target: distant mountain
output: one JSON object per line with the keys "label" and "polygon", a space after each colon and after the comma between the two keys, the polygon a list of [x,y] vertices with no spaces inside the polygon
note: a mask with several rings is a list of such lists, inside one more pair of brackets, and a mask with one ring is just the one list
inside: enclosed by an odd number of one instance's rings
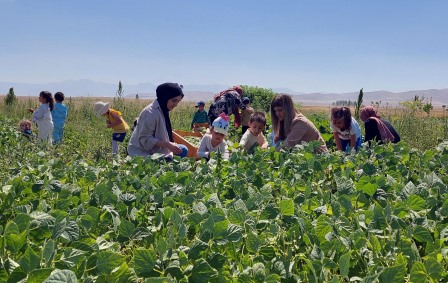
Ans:
{"label": "distant mountain", "polygon": [[[48,90],[54,93],[61,90],[68,97],[75,97],[79,96],[90,97],[115,97],[118,86],[118,83],[101,83],[86,79],[81,80],[69,80],[61,82],[51,83],[22,83],[0,82],[0,94],[6,94],[10,87],[14,87],[15,94],[19,96],[37,96],[41,90]],[[448,104],[448,89],[430,89],[428,90],[414,90],[396,93],[387,91],[380,91],[364,92],[364,103],[377,102],[381,101],[384,104],[397,104],[401,101],[410,100],[416,95],[432,98],[432,102],[435,106]],[[340,93],[304,93],[295,91],[288,88],[273,88],[273,91],[279,93],[287,93],[293,96],[295,100],[304,104],[313,105],[328,105],[338,100],[347,100],[356,101],[358,96],[358,92]],[[186,84],[183,86],[185,94],[185,100],[194,101],[201,100],[210,101],[215,94],[229,87],[229,86],[221,84],[202,85],[194,84]],[[137,94],[142,98],[155,98],[156,85],[148,82],[134,85],[123,83],[124,97],[134,98]]]}

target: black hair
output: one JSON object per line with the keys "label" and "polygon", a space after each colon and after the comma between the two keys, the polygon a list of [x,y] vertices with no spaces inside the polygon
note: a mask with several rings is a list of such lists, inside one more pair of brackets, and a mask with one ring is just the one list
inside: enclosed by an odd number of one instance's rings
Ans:
{"label": "black hair", "polygon": [[56,92],[54,96],[55,101],[60,102],[64,101],[65,97],[63,93],[61,92]]}
{"label": "black hair", "polygon": [[260,123],[261,124],[266,125],[266,118],[264,113],[262,112],[253,112],[255,113],[251,114],[249,121],[249,123],[256,122]]}
{"label": "black hair", "polygon": [[51,111],[53,111],[54,107],[54,100],[52,95],[51,92],[47,91],[42,91],[39,96],[45,98],[47,104],[48,102],[50,110]]}
{"label": "black hair", "polygon": [[331,109],[331,116],[332,120],[338,119],[342,119],[344,124],[344,128],[341,130],[347,130],[351,129],[351,125],[352,117],[351,113],[350,108],[346,107],[335,107]]}

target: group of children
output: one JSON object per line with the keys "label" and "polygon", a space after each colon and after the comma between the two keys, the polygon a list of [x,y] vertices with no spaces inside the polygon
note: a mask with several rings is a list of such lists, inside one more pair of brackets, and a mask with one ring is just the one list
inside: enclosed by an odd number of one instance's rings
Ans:
{"label": "group of children", "polygon": [[36,124],[38,128],[38,141],[51,144],[56,144],[62,142],[64,134],[64,130],[65,122],[67,117],[68,109],[67,105],[63,104],[65,97],[62,92],[56,92],[54,98],[53,97],[51,92],[47,91],[42,91],[39,95],[40,106],[36,109],[29,108],[28,111],[32,113],[32,120],[25,119],[19,122],[19,129],[28,139],[32,139],[34,136],[32,130],[32,122]]}

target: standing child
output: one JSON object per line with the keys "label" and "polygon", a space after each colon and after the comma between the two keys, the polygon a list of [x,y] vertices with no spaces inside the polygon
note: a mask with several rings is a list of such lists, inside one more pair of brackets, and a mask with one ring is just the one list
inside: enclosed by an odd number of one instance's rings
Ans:
{"label": "standing child", "polygon": [[248,97],[244,97],[242,100],[243,105],[241,113],[241,114],[242,134],[244,135],[249,127],[249,121],[251,116],[254,112],[254,111],[250,104],[250,100]]}
{"label": "standing child", "polygon": [[243,135],[240,144],[244,149],[250,153],[252,153],[255,147],[260,146],[264,149],[268,147],[268,142],[263,134],[266,124],[266,118],[264,113],[260,112],[255,112],[250,116],[249,123],[249,127],[247,131]]}
{"label": "standing child", "polygon": [[209,123],[208,114],[205,110],[205,104],[203,101],[199,101],[195,107],[198,108],[193,117],[191,124],[191,128],[195,131],[200,131],[200,128],[205,127],[207,128]]}
{"label": "standing child", "polygon": [[39,101],[41,104],[36,110],[32,109],[29,109],[29,112],[33,113],[32,121],[37,123],[38,131],[38,138],[40,142],[48,142],[51,146],[52,142],[53,122],[51,112],[54,107],[54,102],[52,94],[48,91],[42,91],[39,95]]}
{"label": "standing child", "polygon": [[229,123],[229,117],[222,113],[219,117],[214,120],[210,129],[210,133],[203,136],[200,143],[197,153],[197,158],[203,158],[210,159],[210,152],[221,152],[223,159],[229,159],[229,154],[227,146],[225,139],[228,133]]}
{"label": "standing child", "polygon": [[64,135],[64,128],[68,110],[68,107],[64,104],[62,104],[65,98],[64,94],[61,92],[56,92],[54,96],[55,99],[55,103],[54,108],[52,112],[52,117],[54,125],[53,136],[53,143],[56,144],[63,141],[62,140]]}
{"label": "standing child", "polygon": [[128,124],[123,120],[121,112],[113,109],[109,108],[110,103],[105,103],[100,101],[95,103],[94,108],[95,113],[99,117],[103,116],[106,118],[107,128],[112,128],[114,131],[112,135],[112,151],[113,155],[118,155],[118,142],[123,142],[124,139],[129,128]]}
{"label": "standing child", "polygon": [[33,136],[32,131],[32,125],[31,121],[27,119],[24,119],[20,121],[19,126],[19,131],[26,137],[30,140],[31,140]]}
{"label": "standing child", "polygon": [[361,137],[361,132],[360,127],[357,121],[352,117],[351,113],[350,108],[346,107],[335,107],[331,109],[331,121],[330,126],[333,132],[334,137],[338,150],[347,151],[353,148],[357,150],[361,145],[362,142]]}

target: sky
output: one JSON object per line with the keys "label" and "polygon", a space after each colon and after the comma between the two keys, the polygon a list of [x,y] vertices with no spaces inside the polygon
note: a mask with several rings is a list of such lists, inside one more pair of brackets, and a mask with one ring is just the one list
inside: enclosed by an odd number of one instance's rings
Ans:
{"label": "sky", "polygon": [[97,82],[114,83],[121,81],[125,84],[176,82],[183,84],[218,84],[231,85],[242,84],[273,88],[288,88],[298,92],[339,92],[388,90],[395,92],[422,89],[437,89],[448,88],[448,0],[380,0],[370,1],[348,0],[225,0],[130,0],[126,1],[110,0],[0,0],[0,82],[49,83],[70,80],[89,79]]}

